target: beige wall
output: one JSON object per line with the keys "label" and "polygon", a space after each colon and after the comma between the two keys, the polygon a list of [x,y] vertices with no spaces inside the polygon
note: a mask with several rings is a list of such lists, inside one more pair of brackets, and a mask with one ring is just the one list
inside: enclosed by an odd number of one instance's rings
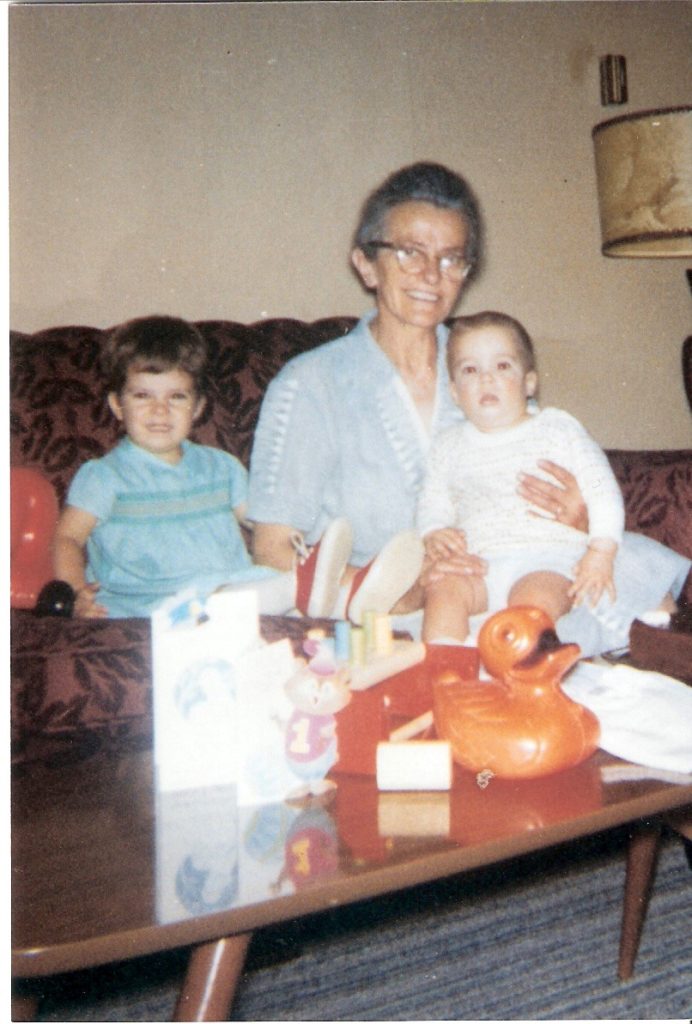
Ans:
{"label": "beige wall", "polygon": [[[523,319],[539,346],[543,401],[565,406],[585,420],[603,445],[637,448],[690,446],[692,426],[682,387],[679,346],[691,327],[684,261],[610,260],[601,257],[591,140],[592,125],[620,112],[689,102],[692,6],[685,1],[621,2],[463,3],[134,4],[15,6],[9,12],[11,131],[11,325],[21,331],[68,323],[106,325],[155,310],[200,319],[358,314],[370,304],[348,269],[347,254],[358,206],[368,190],[393,168],[417,158],[433,158],[462,170],[479,192],[487,222],[487,268],[463,299],[462,309],[503,308]],[[626,108],[600,107],[597,57],[609,51],[627,56],[631,100]]]}

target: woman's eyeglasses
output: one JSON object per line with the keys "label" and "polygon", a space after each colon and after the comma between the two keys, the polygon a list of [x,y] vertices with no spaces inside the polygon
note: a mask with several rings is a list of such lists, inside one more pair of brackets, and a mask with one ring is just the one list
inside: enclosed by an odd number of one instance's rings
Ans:
{"label": "woman's eyeglasses", "polygon": [[375,240],[366,244],[374,249],[381,248],[393,252],[401,269],[406,272],[415,274],[420,273],[427,269],[429,260],[436,261],[439,273],[453,280],[461,280],[468,274],[470,267],[462,253],[447,253],[437,256],[431,255],[417,247],[409,245],[398,245],[391,242]]}

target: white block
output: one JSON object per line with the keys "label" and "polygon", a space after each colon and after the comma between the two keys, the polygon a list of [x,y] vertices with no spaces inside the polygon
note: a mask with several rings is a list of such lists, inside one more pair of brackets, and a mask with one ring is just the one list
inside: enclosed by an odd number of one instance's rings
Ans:
{"label": "white block", "polygon": [[380,790],[398,791],[409,790],[447,790],[451,788],[453,769],[450,743],[443,741],[409,741],[407,742],[379,742],[377,748],[376,761],[377,783]]}

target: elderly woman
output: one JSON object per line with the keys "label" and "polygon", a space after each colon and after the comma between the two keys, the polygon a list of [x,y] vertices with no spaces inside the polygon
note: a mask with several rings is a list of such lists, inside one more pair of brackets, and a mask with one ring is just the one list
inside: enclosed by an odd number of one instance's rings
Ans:
{"label": "elderly woman", "polygon": [[[457,421],[461,414],[451,399],[445,363],[448,318],[479,263],[481,246],[480,213],[472,190],[460,176],[439,164],[419,163],[393,173],[365,202],[355,236],[351,260],[364,286],[375,295],[375,308],[347,335],[289,361],[268,388],[257,429],[251,463],[249,516],[254,522],[254,560],[285,570],[294,565],[296,532],[312,545],[335,517],[347,517],[353,528],[351,563],[343,576],[344,594],[358,568],[367,564],[395,534],[411,528],[431,437]],[[691,563],[652,541],[627,535],[616,564],[616,586],[638,587],[642,611],[659,606],[669,593],[679,593]],[[544,512],[580,529],[587,527],[585,507],[574,477],[557,465],[546,465],[556,484],[532,476],[517,482],[520,493]],[[599,623],[582,607],[560,620],[560,634],[581,643],[585,654],[609,648],[626,641],[628,623]],[[393,610],[406,613],[422,607],[425,583],[441,572],[484,573],[483,561],[468,554],[425,566],[419,580]]]}

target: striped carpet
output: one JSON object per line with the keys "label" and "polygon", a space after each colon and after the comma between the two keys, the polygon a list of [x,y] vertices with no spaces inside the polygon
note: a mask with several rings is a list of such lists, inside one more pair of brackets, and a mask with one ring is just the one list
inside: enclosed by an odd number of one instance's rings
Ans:
{"label": "striped carpet", "polygon": [[[234,1020],[371,1020],[681,1020],[692,1015],[692,876],[680,840],[671,836],[665,841],[633,979],[623,984],[616,977],[626,834],[620,830],[399,894],[268,929],[254,939],[233,1012]],[[178,952],[48,981],[39,1021],[150,1021],[171,1019],[184,957]]]}

